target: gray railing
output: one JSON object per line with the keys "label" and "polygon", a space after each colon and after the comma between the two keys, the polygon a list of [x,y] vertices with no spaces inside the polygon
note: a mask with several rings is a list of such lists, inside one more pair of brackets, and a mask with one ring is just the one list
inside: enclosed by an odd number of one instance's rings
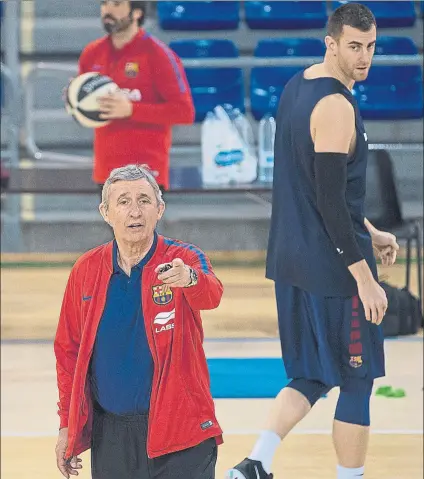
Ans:
{"label": "gray railing", "polygon": [[2,63],[0,65],[0,70],[4,91],[2,91],[4,102],[2,106],[1,116],[3,133],[5,134],[2,140],[1,158],[7,161],[7,166],[16,167],[19,165],[19,117],[17,105],[19,105],[20,97],[12,72],[7,66]]}
{"label": "gray railing", "polygon": [[[50,161],[58,163],[91,164],[93,158],[85,156],[62,153],[51,151],[43,151],[39,148],[35,137],[34,118],[35,106],[34,99],[35,84],[39,78],[55,76],[58,72],[66,72],[71,76],[77,74],[77,67],[75,63],[55,63],[41,62],[32,66],[26,79],[25,86],[25,116],[26,146],[28,153],[33,159]],[[181,59],[186,68],[225,67],[231,68],[238,67],[249,71],[252,67],[285,66],[307,66],[322,61],[322,57],[294,57],[274,58],[241,57],[232,59],[216,58],[190,59]],[[398,55],[384,56],[374,56],[374,65],[422,65],[423,55]],[[375,144],[369,148],[379,149],[399,149],[419,149],[423,147],[418,144],[414,145],[390,144],[385,145]]]}

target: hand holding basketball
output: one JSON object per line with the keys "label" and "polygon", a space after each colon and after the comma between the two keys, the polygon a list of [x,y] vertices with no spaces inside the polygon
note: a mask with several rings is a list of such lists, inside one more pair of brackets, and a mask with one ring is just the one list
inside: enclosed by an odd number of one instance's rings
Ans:
{"label": "hand holding basketball", "polygon": [[133,109],[133,104],[123,92],[118,91],[99,98],[98,97],[99,108],[101,113],[99,118],[106,120],[121,119],[131,117]]}
{"label": "hand holding basketball", "polygon": [[162,283],[170,286],[171,287],[186,287],[190,282],[190,269],[180,258],[176,258],[169,264],[173,267],[162,273],[159,271],[166,265],[162,264],[155,269],[155,273],[159,273],[158,278]]}
{"label": "hand holding basketball", "polygon": [[72,115],[79,124],[87,128],[96,128],[106,126],[109,122],[108,120],[100,117],[101,113],[99,106],[98,99],[119,90],[117,84],[110,78],[95,72],[89,72],[78,76],[70,81],[69,85],[66,88],[66,109],[68,113]]}

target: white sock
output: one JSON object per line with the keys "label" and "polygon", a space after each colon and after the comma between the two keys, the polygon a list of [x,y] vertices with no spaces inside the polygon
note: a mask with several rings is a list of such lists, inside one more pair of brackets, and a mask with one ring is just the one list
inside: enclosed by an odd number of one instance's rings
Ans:
{"label": "white sock", "polygon": [[345,468],[341,466],[337,465],[337,479],[351,479],[364,476],[364,467],[354,468]]}
{"label": "white sock", "polygon": [[281,442],[281,438],[273,431],[262,431],[262,432],[251,453],[248,458],[253,460],[260,461],[266,473],[269,474],[271,473],[271,467],[273,458],[275,454],[276,450]]}

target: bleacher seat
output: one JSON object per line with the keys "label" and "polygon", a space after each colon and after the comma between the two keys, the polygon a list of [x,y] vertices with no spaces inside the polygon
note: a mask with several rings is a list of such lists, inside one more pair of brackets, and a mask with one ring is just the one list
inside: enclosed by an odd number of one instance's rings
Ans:
{"label": "bleacher seat", "polygon": [[256,67],[252,69],[250,87],[251,111],[255,119],[259,121],[264,115],[268,113],[275,116],[277,111],[280,97],[285,85],[295,74],[304,67],[290,66],[288,67]]}
{"label": "bleacher seat", "polygon": [[[379,28],[408,27],[412,27],[414,24],[416,19],[415,6],[413,1],[404,0],[404,1],[393,0],[387,1],[355,1],[356,3],[360,3],[367,6],[373,13],[376,19],[378,29]],[[333,9],[335,9],[341,5],[347,3],[347,1],[333,1],[332,4]]]}
{"label": "bleacher seat", "polygon": [[[255,119],[260,120],[267,112],[275,116],[278,106],[279,99],[285,85],[293,75],[304,67],[298,66],[276,66],[274,67],[256,67],[252,68],[250,89],[251,107],[252,113]],[[260,57],[311,56],[323,56],[325,52],[325,46],[322,40],[315,38],[284,38],[280,39],[268,39],[259,41],[255,50],[255,56]]]}
{"label": "bleacher seat", "polygon": [[[206,114],[219,104],[229,104],[243,112],[245,111],[244,100],[244,85],[243,72],[241,68],[216,68],[212,67],[200,68],[187,67],[186,69],[187,78],[190,85],[196,112],[195,121],[200,122],[205,118]],[[181,40],[172,42],[168,45],[182,58],[235,58],[239,56],[238,48],[229,40]]]}
{"label": "bleacher seat", "polygon": [[315,38],[279,38],[277,39],[263,39],[259,41],[254,51],[254,55],[257,57],[275,57],[298,56],[323,56],[325,52],[325,44],[321,39]]}
{"label": "bleacher seat", "polygon": [[157,11],[160,27],[166,30],[224,30],[237,29],[239,24],[239,19],[240,1],[157,1]]}
{"label": "bleacher seat", "polygon": [[409,66],[373,66],[366,81],[355,84],[354,93],[357,99],[363,118],[369,120],[419,119],[423,117],[423,77],[422,68],[416,64]]}
{"label": "bleacher seat", "polygon": [[325,26],[327,18],[326,2],[320,1],[245,1],[245,16],[247,25],[252,29],[304,29],[321,28]]}
{"label": "bleacher seat", "polygon": [[[371,68],[367,81],[355,84],[354,90],[364,119],[377,120],[414,119],[423,117],[422,69],[415,65],[402,65],[384,66],[376,65]],[[412,40],[407,37],[399,37],[381,36],[377,38],[375,55],[418,55],[418,49]]]}
{"label": "bleacher seat", "polygon": [[209,40],[205,39],[206,40],[178,40],[172,41],[169,45],[180,57],[185,58],[235,58],[239,56],[238,50],[234,43],[230,40],[218,39]]}
{"label": "bleacher seat", "polygon": [[376,42],[375,55],[418,55],[418,48],[410,37],[381,36],[378,36]]}

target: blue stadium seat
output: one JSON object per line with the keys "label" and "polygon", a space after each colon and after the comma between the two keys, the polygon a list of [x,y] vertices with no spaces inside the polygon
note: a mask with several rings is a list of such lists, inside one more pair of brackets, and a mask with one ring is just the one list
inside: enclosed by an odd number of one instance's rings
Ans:
{"label": "blue stadium seat", "polygon": [[[356,3],[360,3],[367,6],[373,13],[376,19],[378,28],[406,27],[410,27],[414,25],[416,19],[415,6],[413,1],[404,0],[406,1],[358,1],[355,0]],[[334,10],[341,5],[347,3],[347,1],[333,1],[332,4]]]}
{"label": "blue stadium seat", "polygon": [[[212,67],[200,68],[194,68],[190,67],[185,69],[193,98],[196,113],[195,121],[199,122],[203,120],[208,112],[213,110],[218,105],[229,104],[243,112],[245,111],[244,98],[244,85],[243,72],[241,68],[216,68]],[[229,40],[181,40],[172,42],[168,45],[182,58],[235,58],[239,56],[238,48]]]}
{"label": "blue stadium seat", "polygon": [[235,58],[239,56],[239,51],[233,42],[229,40],[221,39],[205,40],[177,40],[170,42],[169,46],[173,50],[182,58]]}
{"label": "blue stadium seat", "polygon": [[245,16],[247,25],[252,29],[300,29],[321,28],[325,26],[327,19],[326,1],[245,1]]}
{"label": "blue stadium seat", "polygon": [[323,56],[325,53],[325,44],[321,39],[315,38],[280,38],[278,39],[264,39],[259,41],[255,49],[254,54],[257,57],[275,57],[298,56]]}
{"label": "blue stadium seat", "polygon": [[288,67],[256,67],[252,69],[250,83],[250,90],[251,108],[252,114],[256,120],[260,120],[264,115],[268,113],[275,116],[278,108],[279,99],[284,88],[288,81],[299,71],[304,67],[290,66]]}
{"label": "blue stadium seat", "polygon": [[354,85],[354,92],[360,109],[364,119],[375,120],[418,119],[423,117],[423,74],[421,66],[375,66],[371,68],[369,75],[366,81]]}
{"label": "blue stadium seat", "polygon": [[424,1],[420,1],[420,15],[423,19],[424,17]]}
{"label": "blue stadium seat", "polygon": [[[304,68],[302,67],[281,67],[278,66],[274,67],[254,67],[251,72],[250,93],[252,115],[259,121],[267,112],[275,116],[278,107],[279,99],[285,85],[295,73]],[[260,57],[310,56],[323,56],[325,52],[325,46],[322,40],[313,38],[284,38],[282,39],[272,39],[260,40],[257,45],[255,51],[255,56]]]}
{"label": "blue stadium seat", "polygon": [[160,27],[166,30],[224,30],[237,29],[239,24],[239,19],[240,1],[157,1],[157,11]]}
{"label": "blue stadium seat", "polygon": [[410,37],[379,36],[376,43],[375,54],[378,55],[418,55],[418,48]]}

